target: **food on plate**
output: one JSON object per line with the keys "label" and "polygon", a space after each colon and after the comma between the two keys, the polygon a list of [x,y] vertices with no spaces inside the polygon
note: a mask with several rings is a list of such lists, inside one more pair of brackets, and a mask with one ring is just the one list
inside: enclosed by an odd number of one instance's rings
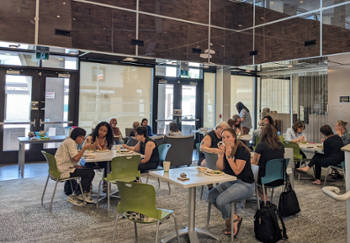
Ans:
{"label": "food on plate", "polygon": [[204,172],[208,170],[207,169],[206,167],[201,167],[197,166],[197,170],[200,172]]}
{"label": "food on plate", "polygon": [[211,174],[222,174],[225,173],[219,170],[216,170],[208,169],[206,172],[206,173]]}
{"label": "food on plate", "polygon": [[306,144],[308,142],[303,141],[305,142],[301,142],[302,144]]}
{"label": "food on plate", "polygon": [[109,150],[100,148],[95,150],[97,151],[95,152],[100,152],[107,151]]}

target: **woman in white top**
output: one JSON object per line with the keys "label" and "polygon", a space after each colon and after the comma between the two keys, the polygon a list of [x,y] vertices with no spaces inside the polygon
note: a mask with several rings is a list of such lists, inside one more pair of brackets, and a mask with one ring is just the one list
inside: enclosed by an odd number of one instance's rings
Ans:
{"label": "woman in white top", "polygon": [[182,135],[181,131],[177,128],[177,123],[173,122],[172,121],[169,125],[169,131],[167,135],[170,136],[180,136]]}
{"label": "woman in white top", "polygon": [[[85,138],[86,132],[84,129],[77,127],[72,132],[70,136],[63,141],[57,150],[55,157],[57,168],[61,174],[60,179],[72,177],[81,177],[81,183],[84,195],[85,202],[90,203],[95,203],[95,201],[91,198],[89,194],[90,190],[90,186],[95,174],[93,170],[84,167],[78,164],[79,161],[85,150],[93,147],[94,145],[90,143],[86,143],[83,147],[78,153],[77,148],[77,144],[82,144]],[[79,184],[75,189],[74,193],[68,198],[68,202],[78,206],[84,206],[82,194]]]}
{"label": "woman in white top", "polygon": [[306,138],[303,132],[304,128],[305,130],[305,125],[300,121],[298,121],[293,124],[292,128],[288,128],[286,132],[285,142],[286,141],[291,142],[295,142],[297,143],[302,142],[306,142]]}
{"label": "woman in white top", "polygon": [[251,121],[251,117],[249,109],[247,107],[246,108],[242,102],[239,102],[236,104],[236,108],[238,112],[241,119],[242,135],[245,134],[249,134],[250,130],[252,127]]}

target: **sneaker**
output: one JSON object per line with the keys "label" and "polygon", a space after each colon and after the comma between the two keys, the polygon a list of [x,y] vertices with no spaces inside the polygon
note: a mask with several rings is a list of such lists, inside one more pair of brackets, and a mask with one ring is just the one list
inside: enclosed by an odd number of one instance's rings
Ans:
{"label": "sneaker", "polygon": [[84,202],[77,199],[77,197],[73,195],[71,195],[70,197],[69,195],[67,202],[68,200],[68,202],[80,207],[84,206]]}
{"label": "sneaker", "polygon": [[[86,203],[91,203],[91,204],[95,203],[95,200],[91,198],[90,194],[86,193],[84,193],[84,198]],[[78,194],[80,195],[76,196],[76,199],[83,201],[83,199],[82,194]]]}

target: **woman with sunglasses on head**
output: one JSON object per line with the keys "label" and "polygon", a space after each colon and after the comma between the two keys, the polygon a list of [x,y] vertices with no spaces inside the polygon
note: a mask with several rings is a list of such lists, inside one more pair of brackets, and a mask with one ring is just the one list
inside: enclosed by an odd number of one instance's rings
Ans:
{"label": "woman with sunglasses on head", "polygon": [[226,227],[225,234],[229,235],[233,232],[235,238],[239,231],[240,226],[242,222],[242,218],[235,214],[234,217],[234,232],[231,231],[231,221],[230,217],[231,213],[231,202],[244,199],[251,197],[254,193],[255,187],[255,183],[250,161],[250,150],[244,143],[237,139],[236,134],[232,128],[223,129],[222,136],[222,140],[224,144],[219,147],[219,157],[216,163],[217,169],[223,171],[227,174],[237,177],[237,180],[222,183],[211,190],[208,196],[209,202],[219,209],[222,214],[223,219],[226,220],[225,225]]}

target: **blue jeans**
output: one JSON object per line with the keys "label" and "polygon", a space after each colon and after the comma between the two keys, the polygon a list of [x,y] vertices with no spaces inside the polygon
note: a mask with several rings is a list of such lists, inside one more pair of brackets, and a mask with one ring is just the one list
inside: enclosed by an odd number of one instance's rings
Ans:
{"label": "blue jeans", "polygon": [[230,219],[231,211],[231,204],[233,201],[245,199],[251,197],[254,193],[255,187],[255,183],[246,183],[239,179],[235,180],[237,181],[232,181],[223,183],[217,186],[210,191],[208,196],[209,202],[219,209],[222,214],[223,219],[226,220]]}

